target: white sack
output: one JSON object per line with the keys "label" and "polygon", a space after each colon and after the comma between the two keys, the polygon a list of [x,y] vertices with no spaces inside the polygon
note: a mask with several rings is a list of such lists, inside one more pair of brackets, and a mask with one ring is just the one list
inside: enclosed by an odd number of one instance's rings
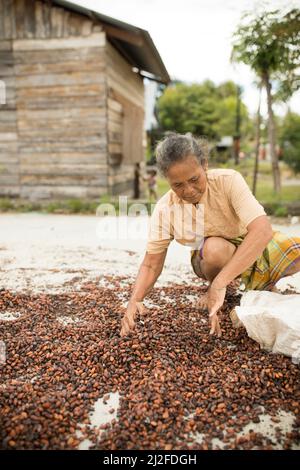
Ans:
{"label": "white sack", "polygon": [[240,306],[235,308],[238,317],[245,327],[249,336],[260,344],[262,348],[266,349],[275,353],[281,353],[292,357],[294,363],[300,363],[300,294],[285,295],[266,291],[251,290],[244,293],[241,299]]}

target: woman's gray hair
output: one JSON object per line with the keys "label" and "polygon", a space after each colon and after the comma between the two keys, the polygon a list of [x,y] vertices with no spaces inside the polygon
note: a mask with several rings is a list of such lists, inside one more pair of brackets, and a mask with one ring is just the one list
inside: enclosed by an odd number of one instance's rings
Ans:
{"label": "woman's gray hair", "polygon": [[165,177],[170,167],[175,163],[183,160],[190,155],[194,155],[202,166],[207,162],[209,155],[209,150],[208,141],[204,138],[196,138],[190,133],[184,134],[170,133],[156,145],[156,156],[158,171]]}

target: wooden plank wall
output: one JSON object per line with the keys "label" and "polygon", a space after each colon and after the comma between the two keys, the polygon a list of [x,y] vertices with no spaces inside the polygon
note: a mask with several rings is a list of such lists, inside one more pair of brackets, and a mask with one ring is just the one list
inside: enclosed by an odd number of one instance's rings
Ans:
{"label": "wooden plank wall", "polygon": [[[16,85],[18,100],[17,114],[19,138],[21,197],[28,197],[34,186],[34,197],[61,197],[65,196],[84,197],[96,197],[105,192],[107,187],[107,158],[105,69],[103,48],[89,45],[89,38],[82,38],[81,48],[78,44],[76,49],[68,48],[69,44],[59,43],[63,48],[26,50],[26,40],[23,40],[24,51],[20,42],[15,50]],[[46,46],[52,41],[47,39]]]}
{"label": "wooden plank wall", "polygon": [[[108,98],[108,145],[109,155],[108,182],[111,194],[117,194],[121,192],[129,195],[133,195],[133,184],[135,163],[144,161],[144,153],[142,141],[143,137],[144,109],[144,89],[143,80],[139,75],[132,72],[132,67],[128,63],[108,41],[106,46],[107,66]],[[120,157],[120,164],[114,164],[118,159],[118,154]]]}
{"label": "wooden plank wall", "polygon": [[143,161],[142,141],[144,112],[144,89],[142,77],[132,72],[132,68],[107,40],[100,25],[85,17],[58,7],[51,6],[51,2],[38,0],[0,0],[0,56],[0,79],[4,76],[7,85],[8,103],[0,108],[0,194],[19,194],[23,197],[40,198],[71,196],[82,197],[96,197],[110,189],[112,193],[125,192],[132,193],[134,172],[134,163]]}
{"label": "wooden plank wall", "polygon": [[[50,3],[36,0],[0,0],[0,11],[5,11],[0,20],[0,42],[3,54],[11,62],[5,65],[1,62],[0,75],[5,72],[8,76],[11,109],[0,108],[0,151],[4,149],[2,160],[11,174],[6,180],[12,187],[19,187],[20,196],[26,198],[97,197],[107,191],[108,178],[107,169],[106,80],[105,34],[98,25],[83,16],[71,13],[61,8],[51,7]],[[8,190],[3,187],[0,175],[1,194]],[[4,44],[10,44],[10,52],[4,48]],[[6,139],[11,139],[8,147]]]}
{"label": "wooden plank wall", "polygon": [[19,161],[18,144],[16,106],[16,99],[15,78],[13,53],[11,40],[4,40],[0,42],[0,80],[4,83],[5,93],[5,103],[0,105],[0,181],[1,195],[6,196],[18,196],[20,191],[19,172]]}
{"label": "wooden plank wall", "polygon": [[53,6],[51,0],[0,0],[0,39],[34,39],[79,37],[89,36],[93,32],[95,32],[95,23],[88,18],[84,16],[60,7]]}

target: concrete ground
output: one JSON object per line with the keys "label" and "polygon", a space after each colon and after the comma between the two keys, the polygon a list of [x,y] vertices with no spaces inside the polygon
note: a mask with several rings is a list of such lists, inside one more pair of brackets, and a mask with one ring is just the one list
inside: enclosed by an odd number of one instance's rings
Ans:
{"label": "concrete ground", "polygon": [[[96,216],[58,215],[49,215],[38,213],[28,214],[0,214],[0,256],[1,288],[9,289],[15,292],[29,291],[33,293],[45,292],[50,293],[59,293],[77,290],[87,281],[96,281],[101,286],[109,286],[110,276],[125,276],[123,287],[134,280],[145,251],[147,230],[147,217],[140,217],[138,226],[134,218],[123,218],[119,227],[115,218],[106,219],[105,224],[103,220]],[[196,279],[191,269],[189,257],[189,250],[173,241],[169,249],[164,270],[156,285],[163,286],[174,282],[188,285]],[[116,417],[108,412],[111,402],[105,408],[100,397],[95,404],[95,409],[91,416],[91,426],[98,426]],[[279,282],[278,287],[282,289],[290,286],[300,292],[300,272]],[[280,230],[290,235],[300,236],[300,224],[274,224],[272,228]],[[262,417],[259,427],[259,432],[272,436],[274,425],[262,409]],[[278,415],[280,427],[288,433],[294,420],[293,416],[283,412]],[[122,235],[126,229],[130,239],[118,239],[118,229]],[[111,395],[115,410],[117,409],[118,397]],[[89,442],[84,441],[79,448],[89,448]],[[222,443],[216,442],[214,447],[222,447]],[[14,320],[3,316],[1,320]],[[194,438],[201,441],[201,435]],[[257,426],[252,423],[252,429]]]}
{"label": "concrete ground", "polygon": [[[138,221],[134,218],[123,217],[117,226],[116,218],[110,217],[105,223],[100,217],[92,216],[68,215],[52,215],[37,213],[27,214],[0,214],[0,259],[1,281],[2,287],[16,291],[31,289],[38,292],[64,292],[75,289],[85,282],[99,278],[100,283],[106,283],[105,277],[112,275],[126,276],[131,281],[135,278],[139,265],[143,258],[146,246],[147,230],[147,218],[141,216]],[[169,247],[164,269],[156,285],[162,286],[171,282],[187,284],[196,278],[191,269],[189,249],[173,241]],[[273,224],[273,228],[282,231],[287,234],[300,236],[300,224],[280,224]],[[279,281],[279,287],[286,287],[289,283],[300,290],[300,274]],[[125,229],[129,235],[127,239],[123,234]],[[118,239],[119,232],[122,238]]]}

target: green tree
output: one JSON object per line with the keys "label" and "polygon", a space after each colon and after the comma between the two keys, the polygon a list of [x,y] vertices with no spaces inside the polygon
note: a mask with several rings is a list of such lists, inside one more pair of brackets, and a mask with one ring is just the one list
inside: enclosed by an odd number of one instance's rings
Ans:
{"label": "green tree", "polygon": [[279,129],[280,144],[283,151],[283,158],[286,162],[296,173],[300,173],[300,115],[293,113],[289,112],[285,117]]}
{"label": "green tree", "polygon": [[197,135],[205,135],[211,138],[216,136],[212,129],[212,124],[216,118],[215,104],[216,98],[216,88],[213,82],[207,81],[202,84],[190,84],[180,83],[167,87],[165,91],[158,101],[158,110],[159,122],[164,130],[176,131],[182,133],[191,132]]}
{"label": "green tree", "polygon": [[[217,105],[216,110],[216,114],[217,118],[212,126],[213,130],[218,137],[225,136],[232,136],[235,134],[236,126],[236,114],[237,102],[236,91],[235,94],[220,100]],[[252,125],[250,121],[248,110],[245,104],[241,102],[241,132],[244,138],[249,136],[252,131]]]}
{"label": "green tree", "polygon": [[274,97],[279,101],[283,101],[286,102],[300,87],[299,67],[300,63],[300,9],[293,8],[285,14],[280,22],[274,25],[275,34],[279,37],[282,42],[285,42],[289,45],[283,49],[284,56],[282,57],[283,65],[284,74],[280,69],[279,74],[278,89]]}
{"label": "green tree", "polygon": [[[157,106],[159,122],[164,131],[176,131],[181,133],[190,132],[196,135],[204,135],[211,139],[217,140],[224,135],[229,135],[233,136],[235,131],[236,114],[237,88],[233,82],[229,81],[218,86],[208,80],[198,84],[177,83],[167,87],[162,95],[158,100]],[[242,126],[242,131],[248,134],[251,127],[247,108],[242,102],[241,106]]]}
{"label": "green tree", "polygon": [[257,15],[247,12],[242,19],[246,23],[240,25],[234,35],[234,42],[232,54],[232,60],[236,62],[242,62],[250,66],[260,79],[267,92],[268,118],[268,134],[271,154],[275,191],[279,193],[281,184],[276,145],[275,126],[273,110],[273,101],[272,82],[281,84],[286,94],[291,95],[295,87],[295,77],[296,71],[299,66],[300,55],[299,42],[300,28],[299,30],[300,18],[300,10],[293,9],[283,16],[279,10],[264,12]]}

